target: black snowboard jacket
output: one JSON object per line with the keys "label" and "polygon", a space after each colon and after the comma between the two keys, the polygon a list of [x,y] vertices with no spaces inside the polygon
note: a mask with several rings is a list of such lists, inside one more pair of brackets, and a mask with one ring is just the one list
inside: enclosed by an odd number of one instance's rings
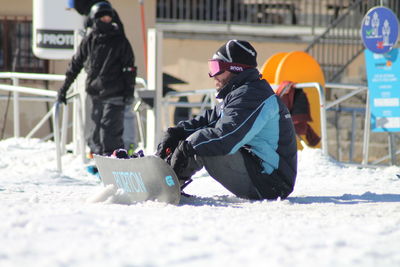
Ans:
{"label": "black snowboard jacket", "polygon": [[135,59],[133,51],[129,42],[124,34],[122,29],[115,23],[113,23],[113,29],[104,33],[98,30],[95,25],[93,31],[86,35],[80,44],[78,50],[70,62],[66,73],[66,77],[63,88],[67,90],[80,72],[83,66],[87,74],[86,83],[86,92],[92,96],[99,97],[99,99],[106,99],[121,96],[125,98],[133,98],[134,88],[136,76],[136,68],[134,64]]}
{"label": "black snowboard jacket", "polygon": [[254,169],[248,172],[257,187],[267,186],[271,182],[266,179],[274,179],[276,184],[282,189],[281,197],[285,197],[292,192],[295,182],[297,170],[297,147],[294,127],[290,114],[285,106],[273,91],[267,81],[260,79],[260,74],[257,69],[248,69],[237,75],[219,92],[217,98],[223,99],[214,109],[205,111],[205,113],[191,120],[181,122],[176,126],[183,127],[187,136],[191,135],[189,141],[198,156],[214,156],[232,154],[241,149],[245,149],[253,155],[259,163],[259,168],[249,167]]}

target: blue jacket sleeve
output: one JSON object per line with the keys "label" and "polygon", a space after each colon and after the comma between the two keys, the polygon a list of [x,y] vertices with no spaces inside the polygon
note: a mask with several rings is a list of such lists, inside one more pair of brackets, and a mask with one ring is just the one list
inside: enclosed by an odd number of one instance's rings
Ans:
{"label": "blue jacket sleeve", "polygon": [[178,122],[177,127],[182,127],[185,131],[186,137],[201,129],[214,126],[218,116],[216,111],[218,106],[214,108],[215,109],[205,111],[201,114],[190,120]]}
{"label": "blue jacket sleeve", "polygon": [[[221,115],[216,122],[214,127],[207,127],[197,131],[193,135],[190,139],[193,147],[198,155],[205,156],[211,156],[224,155],[234,153],[249,140],[251,140],[262,128],[266,124],[262,122],[269,118],[264,118],[260,121],[258,118],[264,105],[265,95],[257,95],[247,94],[244,92],[238,92],[240,93],[233,94],[225,101],[226,105],[221,112]],[[257,119],[257,124],[255,123]]]}

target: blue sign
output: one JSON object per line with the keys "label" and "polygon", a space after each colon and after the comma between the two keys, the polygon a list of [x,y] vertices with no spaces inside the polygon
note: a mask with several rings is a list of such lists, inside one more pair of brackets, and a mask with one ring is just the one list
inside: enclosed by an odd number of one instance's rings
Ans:
{"label": "blue sign", "polygon": [[400,66],[399,49],[396,48],[385,54],[380,54],[374,53],[369,50],[365,50],[365,54],[367,74],[368,86],[370,98],[371,124],[371,129],[375,132],[400,132]]}
{"label": "blue sign", "polygon": [[396,44],[398,39],[399,29],[399,23],[397,18],[395,14],[389,9],[385,7],[374,7],[368,11],[363,19],[361,29],[361,33],[363,42],[366,48],[372,51],[372,52],[381,54],[389,52]]}

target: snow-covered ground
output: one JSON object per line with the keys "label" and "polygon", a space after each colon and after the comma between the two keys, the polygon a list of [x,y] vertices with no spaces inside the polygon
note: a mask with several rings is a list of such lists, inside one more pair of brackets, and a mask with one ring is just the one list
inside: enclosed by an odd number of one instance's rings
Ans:
{"label": "snow-covered ground", "polygon": [[180,205],[176,206],[153,202],[126,205],[116,204],[109,201],[93,203],[91,199],[105,190],[96,177],[87,173],[79,158],[68,155],[63,158],[64,173],[60,175],[56,171],[54,143],[23,139],[9,139],[0,142],[0,266],[207,266],[361,266],[400,266],[400,188],[399,167],[372,169],[341,166],[322,156],[320,150],[306,150],[299,153],[299,170],[295,190],[289,198],[283,201],[248,201],[236,198],[214,181],[204,172],[199,173],[193,183],[189,185],[186,191],[198,197],[183,199]]}

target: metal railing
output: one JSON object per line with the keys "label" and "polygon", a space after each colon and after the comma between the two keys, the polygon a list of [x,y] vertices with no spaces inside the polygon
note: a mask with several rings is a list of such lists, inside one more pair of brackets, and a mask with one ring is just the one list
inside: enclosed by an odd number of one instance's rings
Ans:
{"label": "metal railing", "polygon": [[[42,74],[20,73],[0,73],[0,79],[12,79],[12,85],[0,84],[0,90],[12,92],[14,112],[14,137],[20,137],[20,93],[42,97],[42,101],[55,102],[57,96],[57,92],[43,89],[19,86],[19,81],[24,79],[27,80],[61,81],[65,79],[65,75]],[[56,147],[57,170],[61,172],[62,168],[61,161],[62,148],[63,146],[65,151],[65,137],[62,138],[63,142],[61,144],[60,137],[59,120],[60,108],[58,103],[56,102],[33,129],[27,134],[26,138],[31,138],[44,123],[46,121],[53,115],[54,129],[54,136]],[[65,106],[63,120],[62,136],[66,136],[66,123],[68,111],[68,107]],[[27,96],[26,100],[30,100]],[[80,104],[80,101],[76,102]]]}
{"label": "metal railing", "polygon": [[[198,107],[202,108],[215,106],[215,89],[204,89],[202,90],[197,90],[182,92],[169,92],[165,97],[163,101],[163,112],[166,116],[165,119],[167,123],[167,128],[169,125],[169,106],[181,107],[185,107],[189,108]],[[322,86],[318,83],[299,83],[295,85],[295,89],[311,88],[315,88],[318,92],[320,102],[321,134],[321,144],[322,150],[325,155],[328,155],[328,150],[326,118],[325,97],[324,90]],[[196,95],[204,95],[204,101],[195,103],[181,102],[175,102],[169,100],[174,97],[187,96],[193,96]],[[213,102],[209,102],[210,99]]]}
{"label": "metal railing", "polygon": [[145,141],[146,136],[145,131],[146,114],[142,114],[145,109],[146,108],[142,108],[144,101],[140,96],[140,92],[146,91],[148,92],[147,82],[142,78],[138,77],[136,77],[136,84],[134,101],[135,101],[133,105],[133,111],[136,116],[137,126],[137,132],[139,136],[138,141],[138,146],[144,148],[145,148],[146,140]]}
{"label": "metal railing", "polygon": [[[19,80],[32,80],[55,81],[62,81],[65,79],[65,75],[42,74],[22,73],[4,72],[0,74],[0,79],[12,79],[12,85],[0,84],[0,90],[12,92],[13,102],[13,107],[14,137],[20,137],[20,93],[26,93],[26,94],[44,97],[41,101],[54,101],[57,94],[57,92],[44,89],[33,88],[29,87],[25,87],[19,86]],[[32,131],[28,134],[31,136],[36,132]],[[39,128],[38,126],[33,129]],[[49,113],[44,116],[48,116]]]}
{"label": "metal railing", "polygon": [[157,0],[157,22],[161,23],[170,22],[189,22],[200,23],[223,24],[256,25],[276,25],[316,27],[327,27],[350,7],[355,0]]}
{"label": "metal railing", "polygon": [[[327,126],[327,111],[332,111],[340,104],[349,99],[361,93],[366,93],[367,97],[365,105],[365,112],[363,109],[365,115],[363,127],[364,131],[362,151],[363,158],[359,165],[362,166],[369,166],[376,165],[387,159],[391,158],[391,165],[395,164],[395,157],[400,154],[400,150],[396,150],[395,146],[389,142],[390,150],[389,149],[390,155],[381,158],[369,163],[370,124],[369,108],[368,91],[368,87],[361,85],[349,85],[333,83],[326,83],[325,88],[347,90],[351,91],[332,102],[326,102],[324,88],[319,83],[299,83],[295,85],[295,89],[314,88],[318,92],[320,104],[320,116],[321,138],[321,150],[325,156],[329,156],[329,152]],[[170,126],[170,119],[169,107],[203,108],[208,107],[213,107],[216,102],[209,102],[210,99],[214,99],[215,89],[205,89],[182,92],[171,92],[166,95],[163,101],[163,113],[165,116],[166,127]],[[191,103],[185,102],[175,102],[170,99],[184,96],[196,96],[205,96],[203,101]],[[353,123],[352,128],[353,133],[356,130]],[[400,137],[394,136],[392,141]],[[350,164],[358,164],[353,162],[347,162]],[[277,86],[271,85],[274,89]],[[354,142],[354,135],[352,138]]]}
{"label": "metal railing", "polygon": [[[200,90],[195,90],[180,92],[176,92],[172,91],[167,93],[164,97],[162,103],[163,107],[164,121],[165,122],[164,129],[166,129],[170,124],[170,113],[169,106],[188,108],[200,108],[199,114],[206,109],[204,108],[212,108],[216,105],[216,101],[215,97],[216,89],[202,89]],[[204,96],[201,102],[192,102],[176,101],[172,101],[172,99],[181,97],[186,96]]]}
{"label": "metal railing", "polygon": [[[240,35],[250,33],[258,36],[267,35],[291,37],[295,36],[303,38],[307,35],[310,38],[316,37],[305,50],[318,61],[322,68],[327,82],[339,82],[344,71],[364,50],[360,36],[360,28],[362,19],[368,10],[375,6],[383,5],[393,10],[394,14],[400,15],[400,0],[394,0],[157,0],[157,21],[163,29],[177,33],[194,33],[198,32],[219,35],[227,33]],[[284,26],[284,29],[280,28],[274,31],[272,27],[248,27],[241,30],[235,25],[250,26]],[[213,24],[219,27],[210,27],[206,24]],[[195,23],[199,25],[185,25],[188,23]],[[364,83],[364,80],[360,80],[356,83]],[[206,27],[201,27],[203,23]]]}
{"label": "metal railing", "polygon": [[[334,101],[327,103],[325,109],[328,110],[332,110],[341,103],[361,93],[366,94],[365,108],[363,113],[365,114],[363,127],[364,131],[363,137],[362,156],[363,156],[361,166],[376,165],[390,158],[390,163],[395,166],[396,162],[396,155],[400,154],[400,150],[396,150],[395,145],[395,140],[396,136],[389,132],[389,140],[388,144],[389,148],[389,155],[376,160],[370,163],[369,160],[369,150],[371,127],[371,123],[369,94],[368,87],[363,85],[351,85],[332,83],[328,83],[324,86],[327,88],[334,89],[349,90],[350,92],[337,99]],[[353,124],[354,124],[354,116],[352,119],[352,135],[354,135],[355,128]],[[352,142],[351,146],[355,145]]]}
{"label": "metal railing", "polygon": [[[14,123],[14,137],[20,137],[20,100],[35,101],[45,101],[54,103],[51,108],[33,128],[26,136],[26,138],[31,138],[41,127],[46,121],[52,117],[54,127],[52,137],[53,135],[56,148],[56,153],[57,169],[60,173],[62,170],[61,156],[66,153],[67,130],[69,126],[68,123],[69,109],[68,105],[63,105],[55,101],[57,96],[57,92],[43,89],[19,86],[19,81],[24,80],[64,81],[65,75],[45,74],[17,73],[5,72],[7,73],[0,73],[0,79],[12,79],[12,85],[4,84],[0,84],[0,90],[12,92],[14,111],[14,115],[13,119]],[[82,103],[79,93],[67,95],[67,104],[73,101],[77,108],[77,113],[79,142],[78,154],[80,154],[84,163],[86,161],[85,152],[86,145],[84,137],[84,121],[82,115]],[[137,77],[136,80],[136,85],[143,89],[147,89],[147,83],[143,78]],[[37,96],[35,97],[21,97],[20,94],[21,93]],[[140,114],[136,112],[139,122]]]}
{"label": "metal railing", "polygon": [[340,82],[341,75],[344,71],[365,49],[360,36],[360,32],[361,22],[364,16],[370,8],[381,5],[382,4],[392,9],[396,14],[400,14],[400,1],[396,0],[354,0],[352,1],[346,1],[345,7],[343,13],[332,22],[327,29],[310,44],[305,50],[318,61],[322,68],[327,82]]}
{"label": "metal railing", "polygon": [[[20,137],[19,122],[19,109],[20,93],[34,95],[35,100],[50,101],[55,102],[50,111],[46,113],[39,123],[27,134],[27,137],[32,137],[45,121],[52,115],[54,126],[54,139],[56,146],[57,170],[61,172],[62,168],[61,157],[65,150],[68,122],[68,105],[62,105],[64,109],[60,121],[61,107],[55,100],[58,92],[41,89],[19,86],[19,79],[31,79],[61,81],[64,79],[64,75],[39,74],[17,73],[0,73],[0,78],[13,79],[13,85],[0,84],[0,90],[11,92],[13,93],[14,107],[14,131],[15,137]],[[333,109],[341,103],[360,93],[367,93],[367,99],[365,105],[365,114],[369,114],[369,109],[368,88],[361,85],[348,85],[327,83],[326,88],[346,90],[350,90],[350,93],[346,94],[334,101],[326,103],[323,87],[318,83],[299,83],[295,85],[295,89],[310,88],[315,88],[319,94],[320,106],[321,134],[321,145],[323,154],[328,156],[328,146],[327,121],[326,112]],[[196,108],[200,108],[200,111],[209,107],[214,107],[216,103],[215,96],[215,89],[206,89],[181,92],[168,92],[162,101],[164,118],[167,127],[170,123],[170,118],[169,107],[173,106],[177,107]],[[363,156],[362,166],[373,165],[378,164],[391,157],[391,163],[394,164],[396,155],[400,154],[400,150],[397,151],[393,143],[389,143],[389,148],[390,155],[381,158],[371,163],[368,162],[370,134],[370,116],[366,115],[364,123]],[[85,161],[85,143],[83,135],[83,121],[80,94],[68,95],[67,102],[73,101],[77,104],[78,118],[78,126],[80,129],[80,146],[79,151],[82,156],[82,160]],[[184,96],[197,96],[203,96],[202,101],[193,103],[172,101],[173,98],[178,98]],[[138,77],[135,82],[143,88],[136,91],[145,91],[147,87],[146,83],[143,79]],[[138,123],[142,124],[138,108],[142,102],[139,97],[134,109],[137,113]],[[145,134],[141,131],[141,138],[144,139]],[[396,136],[392,136],[391,141],[395,141]],[[38,100],[37,96],[41,97]],[[29,98],[24,99],[29,101]]]}
{"label": "metal railing", "polygon": [[[350,92],[333,101],[329,102],[326,106],[326,110],[336,111],[342,110],[342,108],[339,108],[339,105],[349,99],[361,93],[368,93],[368,87],[361,85],[348,85],[333,83],[327,83],[326,88],[334,89],[349,90]],[[364,129],[363,152],[363,159],[362,164],[367,164],[368,162],[369,133],[369,127],[366,126],[369,124],[369,116],[365,115],[364,127],[368,127]],[[352,120],[352,134],[350,148],[350,162],[352,162],[353,152],[354,148],[355,120],[354,113],[353,113]],[[337,143],[338,155],[337,157],[339,161],[341,160],[340,151],[339,137],[337,137]],[[369,108],[369,103],[365,103],[366,107]],[[364,114],[369,114],[363,108]],[[352,111],[351,112],[354,112],[354,109],[348,109]],[[365,153],[367,154],[365,157]],[[365,141],[368,140],[368,142]]]}
{"label": "metal railing", "polygon": [[[56,101],[52,107],[54,130],[54,141],[56,148],[57,171],[62,172],[62,165],[61,158],[63,154],[65,154],[66,150],[65,145],[66,147],[68,124],[68,117],[69,111],[68,105],[65,105]],[[81,156],[82,162],[86,162],[86,158],[85,151],[86,145],[84,135],[84,121],[82,115],[82,102],[80,98],[80,94],[76,93],[78,94],[68,95],[67,100],[67,104],[73,101],[77,108],[77,122],[79,134],[79,147],[77,152]],[[61,105],[63,108],[61,124],[60,128],[60,117],[61,109]]]}

